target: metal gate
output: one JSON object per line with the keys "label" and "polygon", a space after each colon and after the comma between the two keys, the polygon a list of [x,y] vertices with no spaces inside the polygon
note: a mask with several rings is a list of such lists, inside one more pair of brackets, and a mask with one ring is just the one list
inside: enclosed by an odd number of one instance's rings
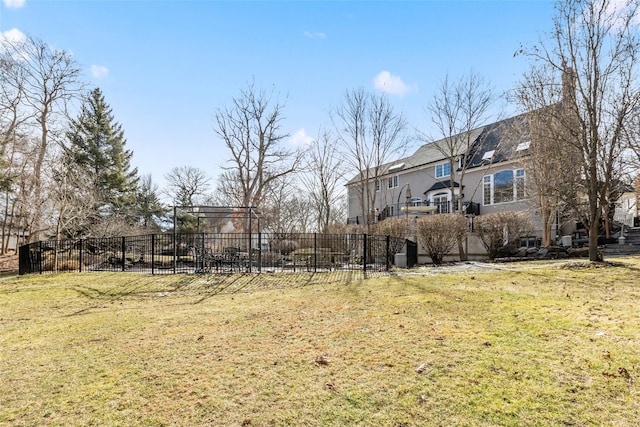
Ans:
{"label": "metal gate", "polygon": [[417,264],[417,243],[410,240],[406,240],[406,256],[407,268],[410,268]]}

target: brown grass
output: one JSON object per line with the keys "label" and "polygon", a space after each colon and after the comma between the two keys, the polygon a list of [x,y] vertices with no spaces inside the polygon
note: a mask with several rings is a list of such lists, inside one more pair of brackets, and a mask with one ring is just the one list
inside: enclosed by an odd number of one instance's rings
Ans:
{"label": "brown grass", "polygon": [[603,425],[632,426],[640,419],[638,380],[640,363],[639,258],[628,258],[605,268],[559,268],[562,264],[511,264],[508,271],[483,273],[474,271],[446,274],[381,275],[364,280],[360,273],[280,274],[253,276],[149,276],[133,274],[68,274],[22,277],[0,281],[0,368],[0,424],[15,425],[384,425]]}

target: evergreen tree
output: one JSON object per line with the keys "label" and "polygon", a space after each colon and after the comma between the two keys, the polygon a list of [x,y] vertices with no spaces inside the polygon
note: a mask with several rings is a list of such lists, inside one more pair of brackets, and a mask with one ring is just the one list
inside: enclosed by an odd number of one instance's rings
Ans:
{"label": "evergreen tree", "polygon": [[130,162],[133,152],[125,149],[126,142],[122,126],[115,121],[111,109],[99,88],[95,88],[84,98],[81,111],[77,119],[71,121],[67,137],[69,144],[65,151],[68,163],[85,170],[87,174],[92,180],[98,196],[98,202],[95,209],[100,211],[103,217],[106,215],[129,219],[133,219],[136,208],[136,197],[138,178],[136,169],[131,169]]}
{"label": "evergreen tree", "polygon": [[149,174],[141,177],[137,192],[137,215],[140,225],[144,230],[159,231],[161,227],[159,225],[163,220],[168,210],[161,204],[158,194],[158,189],[157,185],[153,183],[151,175]]}

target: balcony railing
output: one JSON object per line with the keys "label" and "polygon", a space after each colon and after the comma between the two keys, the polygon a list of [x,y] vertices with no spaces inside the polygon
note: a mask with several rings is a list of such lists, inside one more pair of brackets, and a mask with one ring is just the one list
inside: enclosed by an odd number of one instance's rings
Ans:
{"label": "balcony railing", "polygon": [[[393,217],[400,217],[406,215],[406,213],[403,209],[407,207],[407,203],[399,203],[397,204],[387,205],[382,211],[378,212],[377,217],[378,221]],[[429,201],[425,201],[420,203],[415,202],[408,205],[409,207],[430,206],[434,206],[436,209],[432,212],[426,214],[443,214],[452,212],[451,205],[451,201],[447,201],[431,203]],[[463,202],[463,213],[466,215],[471,215],[476,216],[480,214],[480,206],[478,203],[470,202]]]}

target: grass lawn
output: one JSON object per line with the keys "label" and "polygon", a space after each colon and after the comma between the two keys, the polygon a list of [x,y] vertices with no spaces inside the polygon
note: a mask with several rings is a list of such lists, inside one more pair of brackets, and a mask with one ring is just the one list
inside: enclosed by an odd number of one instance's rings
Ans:
{"label": "grass lawn", "polygon": [[132,273],[94,273],[23,276],[0,280],[0,425],[239,426],[243,425],[482,426],[522,425],[633,426],[640,421],[640,258],[618,258],[615,265],[597,267],[556,262],[501,265],[500,269],[457,271],[432,269],[410,274],[379,275],[365,279],[357,272],[212,276],[150,276]]}

